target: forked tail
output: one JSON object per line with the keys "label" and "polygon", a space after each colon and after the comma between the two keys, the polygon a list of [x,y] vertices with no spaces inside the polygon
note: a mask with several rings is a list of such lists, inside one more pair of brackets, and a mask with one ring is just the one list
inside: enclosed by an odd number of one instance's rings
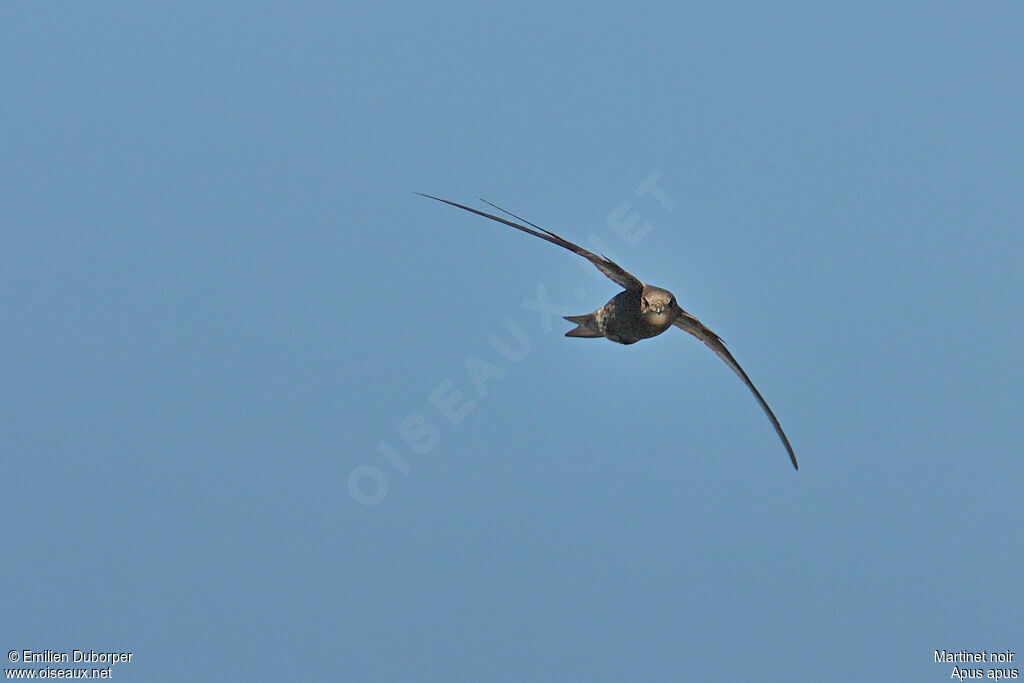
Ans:
{"label": "forked tail", "polygon": [[566,337],[582,337],[591,338],[604,336],[598,329],[597,323],[594,314],[590,314],[574,316],[565,316],[566,320],[575,324],[578,326],[566,332]]}

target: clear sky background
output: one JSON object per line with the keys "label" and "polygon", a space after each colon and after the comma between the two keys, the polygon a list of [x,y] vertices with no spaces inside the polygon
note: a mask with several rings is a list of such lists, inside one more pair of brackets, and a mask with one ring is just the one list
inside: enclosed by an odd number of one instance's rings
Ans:
{"label": "clear sky background", "polygon": [[[1018,2],[727,3],[482,6],[478,3],[6,3],[0,13],[0,392],[3,649],[133,651],[116,680],[949,680],[952,665],[934,663],[934,649],[1023,652],[1024,325],[1024,10]],[[673,290],[682,305],[722,336],[778,414],[801,460],[797,473],[748,390],[706,347],[677,329],[633,346],[561,336],[571,325],[548,313],[588,313],[619,291],[578,258],[538,239],[414,195],[417,190],[472,203],[478,194],[612,257],[644,280]],[[626,241],[614,225],[633,220],[643,239]]]}

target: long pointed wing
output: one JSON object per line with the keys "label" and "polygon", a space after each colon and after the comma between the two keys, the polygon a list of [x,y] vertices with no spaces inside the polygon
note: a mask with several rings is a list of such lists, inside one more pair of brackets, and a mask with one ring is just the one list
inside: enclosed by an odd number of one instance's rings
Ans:
{"label": "long pointed wing", "polygon": [[436,200],[507,225],[550,242],[573,252],[585,258],[595,265],[606,276],[627,290],[639,290],[643,288],[643,283],[610,259],[593,253],[571,242],[552,232],[520,218],[489,202],[486,202],[500,211],[529,224],[532,228],[508,220],[452,201],[421,193],[415,193],[421,196]]}
{"label": "long pointed wing", "polygon": [[744,382],[751,391],[770,420],[783,443],[795,468],[798,469],[798,464],[793,450],[778,420],[764,399],[745,372],[733,357],[717,334],[706,327],[694,317],[684,311],[678,315],[673,324],[699,339],[720,357]]}

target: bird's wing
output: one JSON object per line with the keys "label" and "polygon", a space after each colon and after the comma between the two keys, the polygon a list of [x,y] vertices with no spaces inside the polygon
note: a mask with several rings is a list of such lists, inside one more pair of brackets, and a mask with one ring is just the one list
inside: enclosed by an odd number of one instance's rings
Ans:
{"label": "bird's wing", "polygon": [[682,311],[677,317],[673,324],[699,339],[720,357],[744,382],[754,395],[771,422],[784,445],[795,468],[798,469],[797,459],[791,446],[778,420],[762,396],[744,371],[728,350],[721,339],[712,331],[691,315]]}
{"label": "bird's wing", "polygon": [[504,210],[489,202],[484,201],[500,211],[531,225],[533,228],[448,200],[421,193],[415,193],[421,196],[433,199],[507,225],[555,244],[573,252],[587,259],[609,278],[627,290],[639,290],[643,288],[643,283],[610,259],[593,253],[573,243],[550,231],[540,227]]}

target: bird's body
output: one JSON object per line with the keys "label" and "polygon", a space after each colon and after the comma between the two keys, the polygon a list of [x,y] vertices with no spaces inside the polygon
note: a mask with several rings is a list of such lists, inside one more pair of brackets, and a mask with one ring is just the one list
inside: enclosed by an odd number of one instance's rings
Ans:
{"label": "bird's body", "polygon": [[565,317],[577,326],[565,334],[570,337],[604,337],[621,344],[628,344],[659,335],[673,325],[696,337],[717,354],[745,383],[758,401],[783,443],[794,467],[798,469],[795,454],[778,420],[752,382],[716,334],[679,306],[673,294],[667,290],[644,283],[609,259],[589,251],[545,229],[487,202],[499,211],[524,222],[530,227],[448,200],[423,194],[427,197],[499,222],[558,245],[587,259],[609,278],[624,288],[603,306],[589,314]]}
{"label": "bird's body", "polygon": [[[670,292],[645,284],[641,290],[630,289],[622,291],[603,306],[590,314],[579,316],[567,316],[567,320],[577,323],[578,327],[567,332],[566,336],[587,337],[605,337],[612,341],[623,344],[631,344],[644,339],[659,335],[670,327],[680,310]],[[652,301],[663,301],[663,304],[653,304]]]}

